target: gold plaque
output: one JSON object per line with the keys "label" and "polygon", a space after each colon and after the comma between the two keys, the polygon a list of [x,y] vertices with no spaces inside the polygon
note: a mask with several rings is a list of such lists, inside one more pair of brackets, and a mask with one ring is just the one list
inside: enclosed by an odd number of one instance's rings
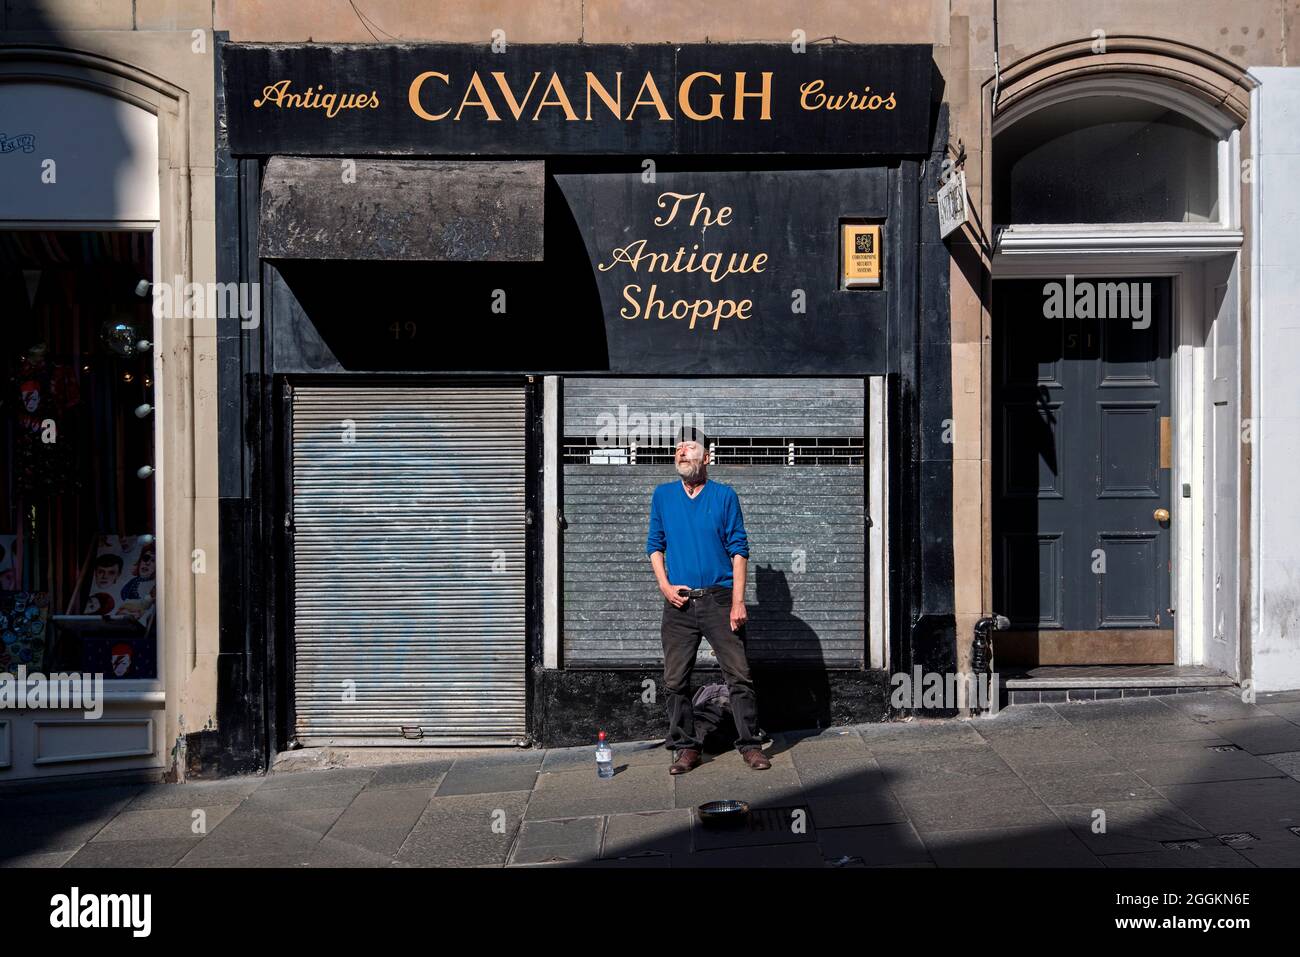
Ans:
{"label": "gold plaque", "polygon": [[881,286],[881,225],[842,224],[842,285],[846,288],[872,288]]}

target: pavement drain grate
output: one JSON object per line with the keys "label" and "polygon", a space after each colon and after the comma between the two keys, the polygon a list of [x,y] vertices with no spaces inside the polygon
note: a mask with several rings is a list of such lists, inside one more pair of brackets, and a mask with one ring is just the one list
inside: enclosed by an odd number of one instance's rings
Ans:
{"label": "pavement drain grate", "polygon": [[1201,844],[1198,840],[1190,839],[1185,840],[1173,840],[1161,842],[1162,846],[1171,850],[1197,850],[1201,848]]}
{"label": "pavement drain grate", "polygon": [[1237,752],[1241,750],[1238,746],[1231,744],[1225,745],[1217,745],[1209,746],[1208,750],[1220,753]]}
{"label": "pavement drain grate", "polygon": [[1251,844],[1259,840],[1254,834],[1247,832],[1239,832],[1220,835],[1216,838],[1223,844],[1230,847],[1238,847]]}
{"label": "pavement drain grate", "polygon": [[812,818],[810,810],[807,806],[792,806],[788,807],[777,807],[755,808],[747,815],[732,822],[706,823],[705,827],[711,832],[723,832],[728,831],[752,834],[792,832],[797,826],[800,830],[795,833],[804,833],[812,828]]}

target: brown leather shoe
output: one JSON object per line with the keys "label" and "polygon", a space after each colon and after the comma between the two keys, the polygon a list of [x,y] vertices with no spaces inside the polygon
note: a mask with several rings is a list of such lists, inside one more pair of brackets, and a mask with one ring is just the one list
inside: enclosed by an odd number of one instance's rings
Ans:
{"label": "brown leather shoe", "polygon": [[759,770],[770,769],[771,765],[770,761],[759,748],[752,748],[741,752],[742,759],[754,770]]}
{"label": "brown leather shoe", "polygon": [[676,775],[686,773],[701,764],[701,756],[700,751],[688,748],[680,750],[676,759],[669,769],[671,775]]}

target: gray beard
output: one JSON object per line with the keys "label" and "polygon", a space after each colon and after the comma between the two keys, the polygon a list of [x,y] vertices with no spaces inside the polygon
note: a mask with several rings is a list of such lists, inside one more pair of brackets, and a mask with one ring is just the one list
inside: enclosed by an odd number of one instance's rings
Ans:
{"label": "gray beard", "polygon": [[676,469],[680,477],[688,483],[695,484],[704,478],[705,472],[705,467],[702,463],[698,465],[693,465],[689,463],[677,464]]}

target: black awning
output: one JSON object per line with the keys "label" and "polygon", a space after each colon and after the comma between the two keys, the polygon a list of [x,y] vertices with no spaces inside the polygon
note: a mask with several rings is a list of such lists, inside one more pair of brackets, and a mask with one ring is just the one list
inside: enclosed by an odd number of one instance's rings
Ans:
{"label": "black awning", "polygon": [[332,159],[276,156],[269,160],[261,188],[259,254],[263,258],[341,260],[540,262],[543,258],[544,164],[539,161],[441,161],[394,159]]}

